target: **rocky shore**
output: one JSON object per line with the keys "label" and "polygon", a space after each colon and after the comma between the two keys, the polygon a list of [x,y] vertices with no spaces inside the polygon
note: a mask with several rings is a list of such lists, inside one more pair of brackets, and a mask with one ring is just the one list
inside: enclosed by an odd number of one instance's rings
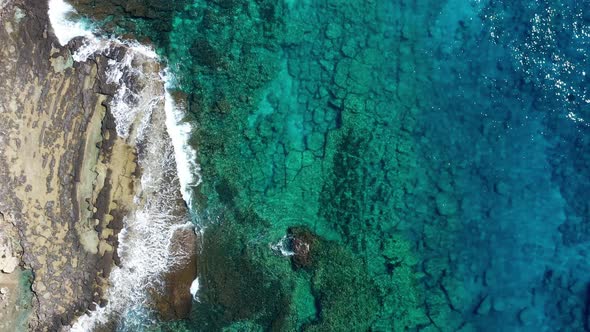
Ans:
{"label": "rocky shore", "polygon": [[[45,1],[17,0],[0,3],[0,99],[0,184],[0,263],[1,275],[0,319],[3,328],[14,328],[19,324],[32,331],[55,331],[83,313],[105,303],[103,296],[111,268],[118,263],[117,234],[122,227],[122,218],[132,209],[137,176],[136,147],[117,137],[112,117],[105,105],[111,94],[103,71],[107,58],[101,56],[84,63],[74,63],[70,47],[60,47],[47,19],[47,5]],[[19,287],[24,271],[31,271],[30,287]],[[15,303],[26,297],[29,291],[32,301],[26,306],[16,307]]]}
{"label": "rocky shore", "polygon": [[[163,218],[170,236],[165,242],[171,243],[174,257],[174,265],[167,268],[165,261],[157,261],[165,269],[157,287],[146,286],[152,307],[164,319],[184,318],[190,311],[192,300],[189,288],[196,275],[197,238],[191,227],[187,227],[187,208],[182,200],[173,157],[174,153],[165,125],[164,96],[164,83],[159,77],[161,68],[156,58],[136,62],[138,72],[146,73],[144,79],[130,74],[125,83],[136,95],[147,94],[153,112],[143,117],[139,126],[132,119],[129,135],[121,135],[117,127],[116,110],[110,109],[111,101],[117,98],[118,84],[108,79],[109,63],[120,63],[130,50],[123,44],[108,49],[82,62],[75,62],[72,55],[83,43],[82,39],[74,39],[65,46],[60,45],[49,22],[47,1],[25,0],[0,1],[0,88],[0,184],[0,259],[0,330],[49,331],[68,330],[77,318],[107,305],[114,286],[109,276],[116,266],[122,266],[119,252],[119,235],[125,225],[124,217],[138,218],[137,213],[148,213],[155,208],[159,213],[171,213]],[[157,176],[143,189],[141,161]],[[129,239],[143,234],[127,234],[128,247],[138,244]],[[156,220],[149,220],[145,227],[158,227]],[[150,142],[136,137],[141,129]],[[164,212],[159,204],[170,205],[169,211]],[[109,310],[116,312],[122,308],[115,306]],[[99,329],[109,326],[94,326]]]}

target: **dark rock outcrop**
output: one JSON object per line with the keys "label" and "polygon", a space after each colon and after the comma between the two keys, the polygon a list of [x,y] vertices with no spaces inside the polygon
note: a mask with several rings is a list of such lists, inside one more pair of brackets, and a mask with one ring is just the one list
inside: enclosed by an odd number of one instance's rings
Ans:
{"label": "dark rock outcrop", "polygon": [[172,268],[169,272],[164,275],[163,280],[164,285],[163,290],[152,290],[152,296],[156,309],[162,319],[167,320],[171,320],[187,318],[191,310],[193,298],[189,291],[191,285],[197,274],[197,238],[193,230],[188,228],[178,230],[172,240],[173,244],[173,253],[184,253],[177,266]]}

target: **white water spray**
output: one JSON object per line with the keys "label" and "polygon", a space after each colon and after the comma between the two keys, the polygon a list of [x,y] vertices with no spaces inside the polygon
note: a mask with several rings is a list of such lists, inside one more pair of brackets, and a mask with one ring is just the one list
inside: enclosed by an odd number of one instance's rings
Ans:
{"label": "white water spray", "polygon": [[63,0],[49,0],[48,6],[49,4],[48,14],[51,25],[58,40],[63,47],[65,45],[72,39],[80,36],[91,37],[93,32],[82,22],[69,20],[69,16],[77,13],[74,8]]}
{"label": "white water spray", "polygon": [[166,83],[165,101],[166,121],[167,130],[173,144],[177,163],[177,170],[184,201],[188,203],[189,209],[192,208],[191,191],[191,187],[198,186],[201,182],[199,165],[195,162],[197,157],[196,152],[188,143],[193,128],[189,123],[183,121],[184,111],[175,102],[169,90],[172,86],[171,74],[165,70],[163,77]]}
{"label": "white water spray", "polygon": [[270,249],[281,254],[283,256],[287,257],[295,255],[293,251],[289,249],[289,243],[291,240],[291,238],[287,236],[283,236],[277,243],[270,243],[269,245]]}
{"label": "white water spray", "polygon": [[199,276],[191,283],[190,290],[190,292],[193,297],[194,300],[199,302],[198,292],[200,288]]}

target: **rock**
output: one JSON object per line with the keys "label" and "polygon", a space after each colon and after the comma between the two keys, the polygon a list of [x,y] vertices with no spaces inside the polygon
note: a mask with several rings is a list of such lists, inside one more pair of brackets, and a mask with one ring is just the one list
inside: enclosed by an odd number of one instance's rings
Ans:
{"label": "rock", "polygon": [[309,150],[316,151],[322,149],[324,145],[324,135],[318,132],[313,132],[311,135],[307,136],[307,146]]}
{"label": "rock", "polygon": [[60,318],[60,322],[63,326],[67,326],[69,322],[71,322],[72,317],[71,314],[65,313],[67,314],[63,314]]}
{"label": "rock", "polygon": [[476,309],[476,313],[479,315],[487,315],[491,309],[491,302],[488,295],[480,302]]}
{"label": "rock", "polygon": [[[373,69],[368,65],[360,61],[355,59],[349,63],[348,69],[348,83],[351,83],[348,87],[350,91],[362,96],[368,93],[371,87],[373,86],[372,81],[372,77]],[[344,60],[339,62],[339,64],[344,62]]]}
{"label": "rock", "polygon": [[440,215],[445,216],[455,215],[458,210],[458,203],[456,199],[449,194],[445,192],[439,192],[436,196],[436,202],[437,210]]}
{"label": "rock", "polygon": [[108,228],[119,231],[124,228],[123,218],[113,218],[115,219],[111,220],[107,226]]}
{"label": "rock", "polygon": [[326,31],[326,37],[329,39],[335,39],[340,37],[342,33],[342,30],[340,26],[336,24],[332,23],[330,23],[327,28]]}
{"label": "rock", "polygon": [[0,288],[0,294],[2,295],[6,295],[8,292],[8,288],[4,287]]}
{"label": "rock", "polygon": [[316,235],[312,233],[309,229],[301,227],[293,227],[288,230],[288,238],[290,239],[289,250],[294,253],[291,257],[291,261],[294,269],[308,268],[312,266],[313,262],[313,250],[318,240]]}
{"label": "rock", "polygon": [[100,262],[100,268],[103,270],[102,275],[104,278],[108,278],[113,266],[113,253],[114,252],[110,251],[109,252],[105,252]]}
{"label": "rock", "polygon": [[356,113],[362,113],[365,109],[365,99],[362,97],[356,94],[348,94],[344,101],[344,109],[351,112]]}
{"label": "rock", "polygon": [[[319,61],[321,67],[325,70],[329,72],[332,72],[334,68],[333,62],[326,60],[323,59]],[[326,96],[324,95],[320,95],[321,97]],[[324,90],[326,89],[324,88],[323,88]]]}
{"label": "rock", "polygon": [[303,152],[302,163],[303,167],[311,166],[314,162],[315,160],[313,152],[312,152],[308,150]]}
{"label": "rock", "polygon": [[537,317],[537,316],[533,308],[528,307],[523,309],[519,312],[518,317],[520,323],[525,326],[533,326],[539,323]]}
{"label": "rock", "polygon": [[301,169],[302,165],[302,156],[301,152],[292,151],[287,155],[285,163],[286,168],[292,170],[297,170]]}
{"label": "rock", "polygon": [[334,76],[334,83],[338,86],[342,88],[346,88],[347,86],[348,75],[349,73],[350,61],[349,59],[344,59],[339,62],[336,66],[336,70]]}
{"label": "rock", "polygon": [[0,270],[4,273],[10,274],[10,273],[14,272],[14,271],[19,264],[19,259],[15,257],[6,257],[8,258],[4,258],[0,259]]}
{"label": "rock", "polygon": [[[320,108],[315,108],[317,109],[313,110],[313,120],[314,124],[318,125],[324,122],[324,113],[325,113],[324,109]],[[307,139],[309,142],[309,137]]]}
{"label": "rock", "polygon": [[343,45],[341,50],[343,54],[351,58],[352,58],[356,55],[356,51],[357,47],[356,43],[354,39],[350,39]]}
{"label": "rock", "polygon": [[172,240],[173,252],[184,252],[188,254],[185,259],[180,262],[175,269],[167,273],[164,277],[164,289],[160,291],[155,289],[150,290],[151,295],[159,316],[165,320],[174,320],[186,318],[189,314],[191,310],[193,298],[190,292],[191,285],[197,276],[197,252],[196,245],[197,241],[195,233],[192,229],[181,229],[177,231]]}
{"label": "rock", "polygon": [[[441,191],[446,192],[452,192],[454,189],[452,183],[452,178],[448,171],[441,171],[437,176],[437,185],[440,189]],[[412,130],[407,130],[410,131]]]}
{"label": "rock", "polygon": [[499,195],[504,195],[508,194],[509,190],[509,186],[504,182],[500,181],[495,184],[495,189],[496,193],[501,194]]}
{"label": "rock", "polygon": [[507,305],[503,298],[499,297],[493,299],[493,308],[495,311],[502,312],[506,310],[507,309]]}
{"label": "rock", "polygon": [[120,258],[118,254],[118,250],[115,249],[113,253],[113,262],[115,265],[120,267],[121,266],[121,262]]}

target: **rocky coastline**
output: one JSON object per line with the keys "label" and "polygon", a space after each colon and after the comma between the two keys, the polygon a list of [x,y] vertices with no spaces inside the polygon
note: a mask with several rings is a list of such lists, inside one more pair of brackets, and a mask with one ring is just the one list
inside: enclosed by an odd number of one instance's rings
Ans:
{"label": "rocky coastline", "polygon": [[[124,48],[105,55],[98,55],[83,63],[73,61],[72,54],[82,41],[74,40],[64,47],[58,43],[47,17],[47,1],[10,0],[0,2],[0,96],[0,184],[0,268],[0,330],[13,329],[36,331],[62,331],[78,317],[107,303],[105,296],[110,271],[121,262],[117,251],[118,235],[123,227],[123,218],[134,211],[141,170],[137,165],[138,145],[117,135],[114,119],[107,105],[116,88],[105,77],[107,62],[124,55]],[[187,281],[196,274],[194,264],[181,272]],[[194,243],[194,233],[177,237]],[[190,305],[190,293],[182,296],[184,306]],[[175,308],[173,302],[166,307],[173,312],[187,310]],[[170,302],[165,294],[163,302]]]}
{"label": "rocky coastline", "polygon": [[[2,53],[0,61],[3,81],[0,85],[2,104],[0,136],[4,146],[0,159],[3,165],[0,210],[5,217],[0,227],[9,241],[18,243],[22,249],[14,252],[12,256],[19,260],[19,268],[32,271],[31,289],[33,297],[27,328],[36,331],[55,330],[71,322],[74,317],[101,303],[108,274],[116,256],[114,231],[102,226],[120,222],[122,208],[131,202],[133,196],[134,148],[115,141],[104,104],[109,96],[101,89],[100,60],[83,64],[74,63],[69,49],[60,47],[52,33],[47,17],[47,3],[35,1],[16,1],[7,3],[3,9],[1,33]],[[112,159],[112,150],[116,147],[127,152]]]}

